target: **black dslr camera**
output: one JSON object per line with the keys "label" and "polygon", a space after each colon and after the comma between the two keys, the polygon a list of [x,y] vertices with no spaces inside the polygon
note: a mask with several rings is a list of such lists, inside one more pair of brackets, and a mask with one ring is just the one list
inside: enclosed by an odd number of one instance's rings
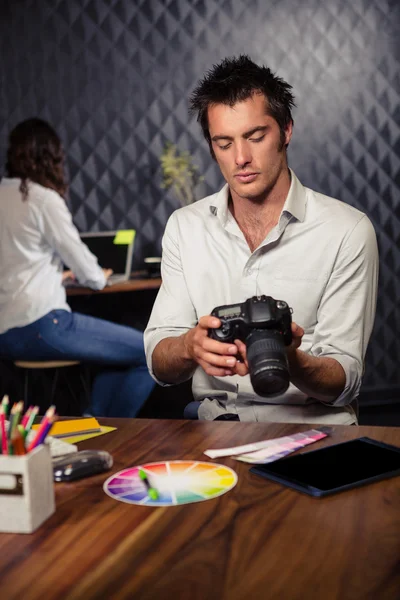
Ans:
{"label": "black dslr camera", "polygon": [[252,385],[256,393],[262,397],[275,396],[284,393],[289,385],[289,375],[288,362],[285,349],[292,342],[291,321],[291,310],[285,301],[276,300],[269,296],[262,295],[253,297],[240,304],[226,305],[215,308],[211,314],[221,320],[221,327],[209,329],[209,337],[225,343],[233,343],[235,339],[239,339],[246,344],[250,376]]}

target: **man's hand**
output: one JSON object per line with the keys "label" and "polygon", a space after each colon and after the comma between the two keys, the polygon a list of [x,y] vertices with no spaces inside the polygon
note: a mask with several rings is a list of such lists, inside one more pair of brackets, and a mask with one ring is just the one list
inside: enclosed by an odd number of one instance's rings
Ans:
{"label": "man's hand", "polygon": [[236,374],[241,374],[237,370],[239,365],[242,371],[245,367],[239,364],[236,357],[239,348],[234,344],[224,343],[208,337],[208,330],[211,328],[218,328],[222,324],[218,318],[211,316],[205,316],[200,318],[197,326],[189,331],[185,335],[184,343],[187,356],[201,366],[208,375],[215,376],[228,376]]}
{"label": "man's hand", "polygon": [[[237,338],[232,345],[208,338],[208,330],[211,328],[218,328],[221,324],[220,320],[215,317],[209,316],[204,316],[199,321],[198,325],[187,333],[185,337],[185,346],[189,357],[200,365],[207,374],[213,376],[225,376],[238,375],[243,376],[249,373],[245,343]],[[293,337],[291,345],[286,348],[288,355],[294,352],[301,344],[302,338],[304,334],[304,330],[296,324],[292,322],[292,335]]]}
{"label": "man's hand", "polygon": [[300,347],[302,340],[303,335],[304,337],[304,329],[296,324],[297,323],[292,322],[291,324],[292,336],[292,340],[291,344],[287,347],[287,350],[288,354],[295,351],[296,349]]}
{"label": "man's hand", "polygon": [[209,329],[221,327],[221,321],[217,318],[209,315],[201,317],[197,325],[186,333],[176,337],[165,338],[158,343],[154,349],[152,356],[153,371],[156,377],[167,383],[177,383],[187,380],[192,376],[198,365],[209,375],[222,377],[236,375],[244,375],[248,373],[248,367],[246,362],[241,362],[238,356],[239,348],[246,347],[241,343],[224,343],[208,337]]}
{"label": "man's hand", "polygon": [[247,358],[247,351],[245,343],[239,339],[235,339],[235,344],[238,349],[239,357],[235,366],[235,374],[243,376],[249,373],[249,370]]}

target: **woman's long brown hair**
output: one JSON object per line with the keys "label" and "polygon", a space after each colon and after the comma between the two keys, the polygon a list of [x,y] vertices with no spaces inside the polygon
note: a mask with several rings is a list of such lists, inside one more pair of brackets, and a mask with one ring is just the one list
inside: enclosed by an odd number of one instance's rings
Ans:
{"label": "woman's long brown hair", "polygon": [[64,167],[65,154],[60,139],[54,129],[46,122],[37,118],[33,118],[24,121],[17,125],[11,132],[9,136],[9,144],[7,154],[6,170],[9,177],[21,178],[20,190],[25,201],[28,197],[29,189],[28,185],[30,180],[45,187],[53,189],[65,198],[68,187]]}

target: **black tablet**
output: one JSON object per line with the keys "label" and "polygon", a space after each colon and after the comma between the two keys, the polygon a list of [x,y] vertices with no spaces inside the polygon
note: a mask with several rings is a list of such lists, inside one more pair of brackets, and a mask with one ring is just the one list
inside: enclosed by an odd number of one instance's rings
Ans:
{"label": "black tablet", "polygon": [[264,465],[257,465],[249,470],[253,473],[280,483],[310,495],[320,497],[339,492],[394,476],[400,475],[400,448],[365,437],[357,439],[296,455]]}

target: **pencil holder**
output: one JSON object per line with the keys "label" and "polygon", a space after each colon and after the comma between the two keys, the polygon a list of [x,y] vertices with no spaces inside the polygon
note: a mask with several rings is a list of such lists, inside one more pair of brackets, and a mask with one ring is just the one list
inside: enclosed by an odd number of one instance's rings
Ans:
{"label": "pencil holder", "polygon": [[12,456],[0,455],[0,531],[14,533],[32,533],[49,517],[55,512],[55,498],[52,467],[50,451],[46,444],[42,444],[26,455],[18,456]]}

